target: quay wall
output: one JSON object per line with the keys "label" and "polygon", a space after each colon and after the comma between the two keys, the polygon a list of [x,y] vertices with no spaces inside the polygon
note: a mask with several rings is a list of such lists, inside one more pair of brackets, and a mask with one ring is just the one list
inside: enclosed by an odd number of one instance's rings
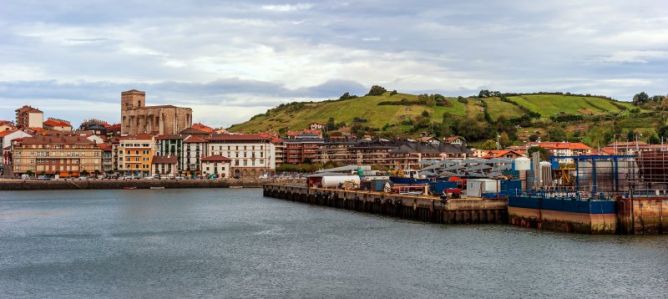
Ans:
{"label": "quay wall", "polygon": [[33,180],[0,180],[0,191],[42,190],[68,190],[91,189],[122,189],[127,188],[148,189],[152,187],[177,188],[227,188],[231,186],[256,187],[260,187],[263,182],[237,181],[215,180],[51,180],[47,181]]}
{"label": "quay wall", "polygon": [[351,190],[316,188],[309,188],[304,186],[273,184],[265,184],[263,188],[264,196],[317,205],[326,206],[388,216],[436,223],[457,224],[467,224],[488,223],[503,224],[507,223],[507,204],[505,199],[451,199],[445,202],[436,197],[393,194],[388,193]]}
{"label": "quay wall", "polygon": [[532,197],[512,196],[509,199],[508,212],[511,224],[517,226],[564,232],[570,232],[588,234],[613,234],[617,232],[617,215],[615,211],[615,201],[583,201]]}
{"label": "quay wall", "polygon": [[640,197],[638,198],[626,198],[618,200],[618,215],[620,227],[620,232],[626,234],[668,234],[668,197],[650,197],[646,198]]}

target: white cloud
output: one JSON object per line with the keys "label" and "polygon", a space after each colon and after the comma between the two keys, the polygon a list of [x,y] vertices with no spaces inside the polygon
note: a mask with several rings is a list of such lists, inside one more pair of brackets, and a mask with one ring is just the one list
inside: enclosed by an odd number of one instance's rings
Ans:
{"label": "white cloud", "polygon": [[284,4],[264,5],[260,7],[264,10],[278,12],[287,12],[300,11],[312,9],[313,5],[309,3],[299,3],[297,4]]}
{"label": "white cloud", "polygon": [[636,51],[619,51],[614,53],[608,57],[603,60],[607,62],[622,63],[647,63],[653,60],[662,59],[668,59],[668,51],[642,50]]}

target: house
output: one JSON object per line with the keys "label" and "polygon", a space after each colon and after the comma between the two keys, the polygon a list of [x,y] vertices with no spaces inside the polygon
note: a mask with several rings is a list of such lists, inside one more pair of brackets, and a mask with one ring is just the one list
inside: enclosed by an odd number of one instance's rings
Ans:
{"label": "house", "polygon": [[152,161],[151,173],[154,177],[156,175],[165,176],[169,176],[174,177],[177,175],[178,167],[178,161],[176,156],[170,155],[165,156],[153,156]]}
{"label": "house", "polygon": [[213,155],[211,156],[207,156],[202,158],[201,163],[202,175],[209,178],[230,178],[230,165],[231,159],[221,155]]}
{"label": "house", "polygon": [[31,137],[33,136],[27,133],[22,130],[10,130],[8,131],[0,131],[0,154],[2,154],[2,165],[0,165],[3,169],[2,174],[11,173],[12,167],[11,168],[12,160],[12,150],[11,152],[12,141],[14,140]]}
{"label": "house", "polygon": [[444,143],[449,144],[464,146],[466,146],[466,141],[463,137],[459,136],[449,136],[451,137],[446,137],[443,139]]}
{"label": "house", "polygon": [[42,127],[47,130],[59,131],[60,132],[71,132],[72,130],[72,126],[69,121],[53,118],[49,118],[44,122]]}
{"label": "house", "polygon": [[15,130],[16,128],[12,122],[4,120],[0,120],[0,132],[7,131]]}
{"label": "house", "polygon": [[506,149],[502,150],[490,150],[482,151],[485,153],[479,157],[487,159],[500,158],[509,158],[513,159],[524,156],[523,155],[523,153],[519,151],[518,151]]}
{"label": "house", "polygon": [[272,137],[266,134],[214,134],[210,136],[207,146],[207,154],[210,156],[223,156],[230,159],[230,175],[234,177],[252,177],[256,178],[261,175],[274,171],[276,167],[275,160],[275,146],[272,142]]}

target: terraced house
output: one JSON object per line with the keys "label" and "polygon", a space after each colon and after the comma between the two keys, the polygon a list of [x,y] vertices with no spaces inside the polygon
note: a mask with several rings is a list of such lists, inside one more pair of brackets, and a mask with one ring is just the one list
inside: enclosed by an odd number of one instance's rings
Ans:
{"label": "terraced house", "polygon": [[101,173],[103,169],[102,162],[102,150],[93,142],[80,136],[56,135],[40,136],[30,137],[14,140],[12,148],[13,171],[15,175],[28,174],[44,175],[64,177],[77,177],[88,174],[97,174]]}

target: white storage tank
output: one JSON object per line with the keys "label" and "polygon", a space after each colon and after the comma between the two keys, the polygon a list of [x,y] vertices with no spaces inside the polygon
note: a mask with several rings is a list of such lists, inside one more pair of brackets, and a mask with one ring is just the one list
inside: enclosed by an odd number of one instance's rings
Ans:
{"label": "white storage tank", "polygon": [[500,182],[496,180],[488,179],[468,179],[467,184],[466,195],[473,197],[482,197],[482,194],[487,193],[498,193],[500,189]]}
{"label": "white storage tank", "polygon": [[518,171],[527,171],[531,169],[531,161],[529,158],[525,157],[519,157],[514,160],[514,169]]}
{"label": "white storage tank", "polygon": [[360,186],[360,177],[356,175],[342,175],[338,176],[322,176],[321,186],[325,188],[338,188],[340,184],[350,183],[356,186]]}

